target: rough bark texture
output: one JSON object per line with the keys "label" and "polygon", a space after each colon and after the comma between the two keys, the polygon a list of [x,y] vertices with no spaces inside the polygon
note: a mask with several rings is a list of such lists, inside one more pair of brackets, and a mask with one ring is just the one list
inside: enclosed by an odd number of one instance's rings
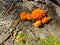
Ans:
{"label": "rough bark texture", "polygon": [[[5,4],[0,4],[0,8],[1,8],[0,13],[2,10],[5,10],[9,14],[9,16],[11,16],[12,24],[11,24],[11,27],[8,30],[0,30],[0,43],[1,45],[19,45],[14,41],[15,39],[13,38],[12,34],[14,34],[14,33],[22,32],[22,31],[27,34],[28,38],[26,42],[26,45],[27,45],[28,41],[32,41],[33,42],[33,45],[37,45],[37,42],[36,42],[39,37],[46,38],[49,36],[50,33],[56,37],[59,37],[60,36],[60,7],[58,6],[55,3],[48,0],[48,2],[46,2],[46,4],[41,4],[41,3],[35,2],[34,1],[32,2],[32,1],[26,1],[26,2],[16,2],[16,1],[15,2],[10,1],[9,0],[7,1],[8,0],[2,1],[2,3],[5,3]],[[33,25],[34,22],[33,21],[22,21],[22,20],[20,20],[20,18],[19,18],[19,14],[21,11],[31,12],[34,9],[38,7],[45,10],[46,11],[45,9],[49,8],[49,9],[52,9],[48,13],[47,16],[50,16],[53,19],[50,21],[50,23],[47,24],[44,24],[44,26],[41,27],[41,28],[35,28]],[[58,3],[60,3],[59,1],[56,0]],[[12,3],[15,5],[12,5]],[[53,5],[53,6],[50,6]],[[14,12],[12,13],[12,12]],[[11,31],[11,30],[13,30]],[[50,8],[49,7],[50,7]],[[2,9],[3,8],[3,9]]]}

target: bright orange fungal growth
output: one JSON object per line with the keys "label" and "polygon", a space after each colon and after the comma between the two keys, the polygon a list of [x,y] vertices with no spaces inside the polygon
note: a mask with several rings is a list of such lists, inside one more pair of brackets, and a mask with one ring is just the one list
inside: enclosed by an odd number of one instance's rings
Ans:
{"label": "bright orange fungal growth", "polygon": [[20,17],[22,20],[26,20],[27,19],[26,16],[26,12],[22,12],[20,13]]}
{"label": "bright orange fungal growth", "polygon": [[43,25],[44,24],[49,22],[51,18],[49,17],[44,17],[42,20]]}
{"label": "bright orange fungal growth", "polygon": [[46,17],[46,12],[45,14],[44,10],[38,8],[34,10],[33,9],[32,13],[21,12],[20,14],[20,18],[23,20],[36,20],[36,23],[35,21],[34,26],[38,28],[39,27],[43,24],[42,23],[44,24],[49,22],[51,18],[50,17]]}
{"label": "bright orange fungal growth", "polygon": [[41,26],[42,25],[42,21],[41,20],[37,20],[34,24],[35,27],[37,28]]}
{"label": "bright orange fungal growth", "polygon": [[31,14],[27,14],[27,16],[26,14],[27,20],[32,20]]}
{"label": "bright orange fungal growth", "polygon": [[34,20],[39,20],[45,17],[46,16],[44,10],[42,10],[38,8],[32,11],[32,15],[31,15]]}

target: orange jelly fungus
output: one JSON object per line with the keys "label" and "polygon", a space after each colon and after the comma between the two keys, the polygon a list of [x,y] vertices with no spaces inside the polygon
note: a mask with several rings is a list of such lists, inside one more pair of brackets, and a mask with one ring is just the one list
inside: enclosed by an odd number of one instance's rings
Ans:
{"label": "orange jelly fungus", "polygon": [[21,12],[20,15],[21,20],[26,20],[27,19],[26,14],[26,12]]}
{"label": "orange jelly fungus", "polygon": [[37,20],[34,24],[34,26],[38,28],[39,27],[42,25],[42,21],[41,20]]}
{"label": "orange jelly fungus", "polygon": [[42,20],[43,25],[44,24],[49,22],[51,18],[49,17],[44,17]]}
{"label": "orange jelly fungus", "polygon": [[26,16],[27,20],[32,20],[31,14],[27,14]]}
{"label": "orange jelly fungus", "polygon": [[31,15],[34,20],[39,20],[45,17],[46,16],[44,10],[42,10],[38,8],[32,11],[32,15]]}
{"label": "orange jelly fungus", "polygon": [[20,15],[21,20],[36,20],[36,22],[34,24],[35,27],[39,27],[43,24],[42,23],[44,24],[49,22],[51,18],[50,17],[46,17],[46,12],[45,14],[44,10],[38,8],[34,10],[33,9],[32,13],[21,12]]}

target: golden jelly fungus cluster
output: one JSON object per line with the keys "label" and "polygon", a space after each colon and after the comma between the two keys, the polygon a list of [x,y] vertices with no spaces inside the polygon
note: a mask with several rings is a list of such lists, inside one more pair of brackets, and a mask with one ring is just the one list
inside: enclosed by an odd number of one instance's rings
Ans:
{"label": "golden jelly fungus cluster", "polygon": [[36,22],[34,24],[35,27],[40,27],[41,25],[49,22],[51,18],[46,16],[46,12],[45,14],[44,10],[38,8],[34,10],[33,9],[32,13],[21,12],[20,15],[21,20],[36,20]]}

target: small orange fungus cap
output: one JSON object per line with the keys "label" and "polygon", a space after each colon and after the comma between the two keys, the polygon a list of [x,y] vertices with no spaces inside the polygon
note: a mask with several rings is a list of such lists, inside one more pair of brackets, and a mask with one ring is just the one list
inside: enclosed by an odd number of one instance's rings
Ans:
{"label": "small orange fungus cap", "polygon": [[41,26],[42,25],[42,21],[41,20],[37,20],[34,24],[35,27],[37,28]]}
{"label": "small orange fungus cap", "polygon": [[27,14],[27,16],[26,14],[27,20],[32,20],[31,14]]}
{"label": "small orange fungus cap", "polygon": [[38,8],[32,11],[32,15],[31,15],[34,20],[39,20],[45,17],[46,16],[44,10],[42,10]]}
{"label": "small orange fungus cap", "polygon": [[26,16],[26,12],[21,12],[20,15],[20,19],[22,20],[26,20],[27,19]]}
{"label": "small orange fungus cap", "polygon": [[44,17],[42,20],[43,25],[44,24],[49,22],[51,18],[49,17]]}

